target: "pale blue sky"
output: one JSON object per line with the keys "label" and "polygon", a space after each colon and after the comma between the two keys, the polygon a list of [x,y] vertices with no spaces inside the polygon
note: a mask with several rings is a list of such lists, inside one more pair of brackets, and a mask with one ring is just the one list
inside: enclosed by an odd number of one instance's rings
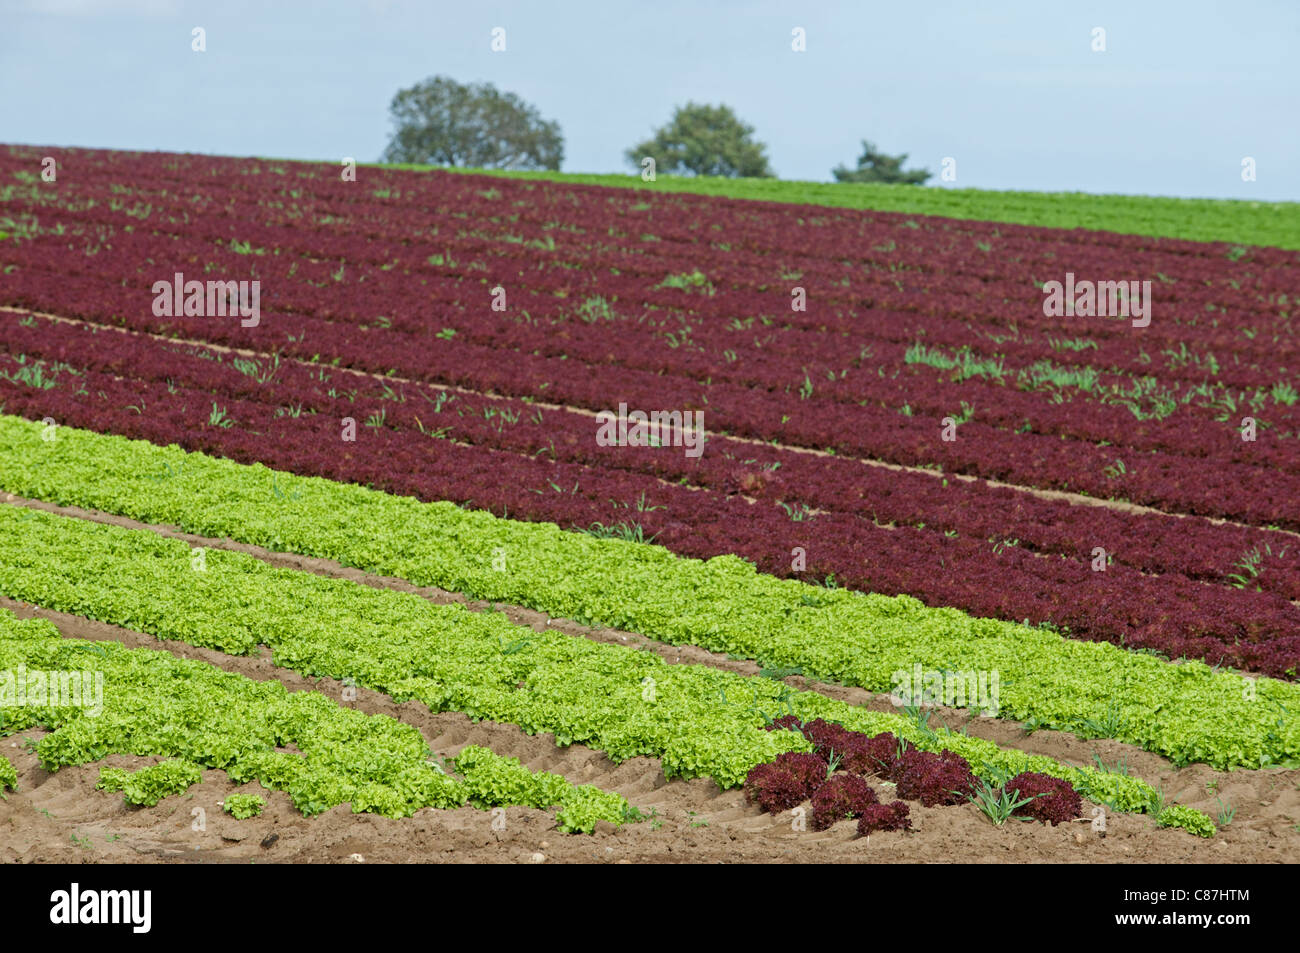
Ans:
{"label": "pale blue sky", "polygon": [[[815,2],[560,0],[429,0],[260,0],[0,0],[0,142],[375,161],[391,133],[386,106],[397,89],[437,73],[515,91],[561,125],[566,140],[565,171],[630,172],[621,155],[685,101],[726,102],[755,128],[781,178],[828,180],[833,165],[854,163],[863,137],[937,172],[944,156],[957,158],[958,186],[1300,200],[1300,1],[1120,0],[1116,2]],[[791,52],[791,28],[807,30],[807,52]],[[1241,181],[1242,157],[1257,159],[1258,181]],[[506,28],[507,51],[490,51],[491,29]],[[190,50],[194,26],[206,28],[207,52]],[[1091,30],[1106,29],[1107,52],[1091,51]]]}

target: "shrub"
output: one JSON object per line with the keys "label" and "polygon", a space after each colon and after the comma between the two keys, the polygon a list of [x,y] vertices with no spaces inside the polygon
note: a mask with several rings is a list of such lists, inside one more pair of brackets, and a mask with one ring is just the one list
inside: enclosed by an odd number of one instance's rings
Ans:
{"label": "shrub", "polygon": [[266,803],[265,799],[259,795],[244,793],[235,793],[227,796],[222,803],[223,809],[237,819],[245,819],[260,815]]}
{"label": "shrub", "polygon": [[1205,837],[1212,837],[1217,829],[1214,823],[1209,816],[1202,812],[1183,805],[1175,805],[1162,811],[1157,815],[1156,822],[1159,827],[1180,827],[1198,836]]}
{"label": "shrub", "polygon": [[834,756],[840,759],[840,766],[856,774],[876,775],[893,781],[901,747],[904,752],[918,750],[913,745],[888,732],[884,732],[871,736],[819,718],[802,724],[796,715],[786,715],[774,720],[768,729],[800,730],[814,746],[815,753],[827,760]]}
{"label": "shrub", "polygon": [[842,756],[853,744],[854,735],[861,737],[860,733],[845,728],[841,725],[818,718],[807,723],[803,729],[803,734],[814,746],[814,752],[829,761],[832,755]]}
{"label": "shrub", "polygon": [[867,836],[874,832],[911,830],[910,809],[903,801],[896,800],[888,804],[878,804],[868,805],[861,813],[857,827],[858,836]]}
{"label": "shrub", "polygon": [[747,799],[752,803],[757,803],[763,811],[775,814],[788,810],[801,803],[807,796],[804,786],[790,774],[771,763],[756,765],[749,773],[744,786]]}
{"label": "shrub", "polygon": [[618,826],[631,816],[633,809],[620,795],[602,790],[592,785],[570,786],[560,800],[561,807],[556,816],[559,831],[566,833],[592,833],[597,822],[603,820]]}
{"label": "shrub", "polygon": [[765,730],[799,730],[802,724],[801,720],[795,714],[788,714],[774,719],[772,723],[765,726]]}
{"label": "shrub", "polygon": [[811,796],[827,779],[829,771],[828,762],[817,754],[802,752],[785,752],[778,756],[772,763],[778,768],[793,776],[803,787],[806,796]]}
{"label": "shrub", "polygon": [[859,816],[867,808],[878,803],[878,797],[864,779],[854,774],[837,774],[819,787],[812,797],[812,828],[819,831],[827,829],[839,820]]}
{"label": "shrub", "polygon": [[1015,816],[1028,817],[1056,826],[1061,822],[1073,820],[1081,815],[1082,803],[1081,797],[1068,782],[1045,774],[1034,772],[1022,772],[1006,783],[1006,790],[1019,798],[1030,798],[1029,802],[1015,809]]}
{"label": "shrub", "polygon": [[183,793],[191,786],[201,781],[202,769],[199,765],[180,759],[168,759],[133,772],[107,767],[101,769],[96,789],[107,791],[121,791],[126,802],[134,805],[153,806],[165,797]]}
{"label": "shrub", "polygon": [[130,777],[130,772],[119,768],[103,767],[100,771],[95,790],[110,792],[118,792],[122,791]]}
{"label": "shrub", "polygon": [[7,788],[11,790],[17,790],[17,771],[5,755],[0,755],[0,792],[2,792]]}
{"label": "shrub", "polygon": [[746,798],[752,803],[758,803],[763,810],[772,813],[779,813],[795,806],[805,800],[819,787],[827,781],[828,763],[815,754],[799,752],[784,752],[772,762],[755,766],[748,774],[745,784]]}
{"label": "shrub", "polygon": [[894,774],[899,797],[911,800],[919,800],[924,806],[953,805],[965,802],[974,791],[975,781],[968,762],[964,758],[945,749],[938,755],[917,750],[907,751],[897,762]]}
{"label": "shrub", "polygon": [[860,735],[861,740],[855,743],[851,752],[845,756],[845,766],[850,770],[863,774],[875,774],[888,779],[893,775],[895,766],[899,759],[899,739],[893,734],[883,732],[872,737]]}

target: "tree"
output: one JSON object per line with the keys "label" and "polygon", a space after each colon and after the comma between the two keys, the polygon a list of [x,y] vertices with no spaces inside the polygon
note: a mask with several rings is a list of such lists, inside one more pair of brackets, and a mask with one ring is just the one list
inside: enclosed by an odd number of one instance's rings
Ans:
{"label": "tree", "polygon": [[752,140],[754,128],[741,122],[730,108],[724,105],[713,106],[690,103],[676,109],[670,122],[658,130],[653,137],[627,150],[626,157],[633,166],[640,167],[645,156],[654,158],[656,172],[735,177],[773,177],[763,144]]}
{"label": "tree", "polygon": [[390,115],[396,130],[381,159],[386,162],[512,169],[559,169],[563,156],[563,139],[557,122],[543,120],[538,111],[511,92],[502,93],[489,83],[463,85],[448,77],[437,76],[397,92],[390,105]]}
{"label": "tree", "polygon": [[857,169],[848,169],[841,165],[831,170],[837,182],[871,182],[909,184],[922,184],[933,175],[925,169],[904,171],[900,167],[907,158],[907,154],[896,156],[889,156],[878,151],[872,142],[862,140],[863,154],[858,160]]}

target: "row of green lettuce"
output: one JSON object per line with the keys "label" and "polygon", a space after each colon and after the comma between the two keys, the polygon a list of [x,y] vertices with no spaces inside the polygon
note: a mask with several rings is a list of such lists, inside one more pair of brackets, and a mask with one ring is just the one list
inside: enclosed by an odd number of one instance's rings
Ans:
{"label": "row of green lettuce", "polygon": [[[532,772],[515,758],[502,757],[484,746],[467,745],[451,762],[461,777],[455,780],[471,804],[481,809],[505,805],[546,809],[559,806],[558,818],[560,830],[591,832],[598,819],[618,823],[641,815],[622,798],[591,785],[575,786],[561,776],[546,772]],[[181,795],[200,782],[206,766],[180,758],[170,758],[136,770],[102,767],[96,789],[122,793],[125,803],[136,806],[154,806],[167,796]],[[222,808],[240,820],[260,814],[266,799],[252,793],[234,793],[223,799]],[[249,765],[238,763],[226,769],[232,780],[256,777]],[[406,810],[418,809],[419,803],[406,804]]]}
{"label": "row of green lettuce", "polygon": [[1198,661],[1176,664],[1111,645],[1066,639],[1054,632],[927,606],[915,599],[834,590],[766,575],[733,555],[703,561],[676,556],[661,547],[562,530],[552,524],[528,523],[313,477],[304,477],[144,442],[0,416],[0,489],[49,502],[90,508],[201,534],[336,561],[351,567],[586,622],[634,631],[664,642],[699,646],[879,692],[895,690],[897,672],[999,673],[998,715],[1089,737],[1111,737],[1162,755],[1180,765],[1201,761],[1222,769],[1289,764],[1300,756],[1300,685],[1215,670]]}
{"label": "row of green lettuce", "polygon": [[637,189],[644,192],[677,193],[912,214],[1058,228],[1083,228],[1146,236],[1300,249],[1300,203],[1292,202],[1059,192],[1006,191],[871,183],[824,183],[770,179],[659,175],[654,182],[644,182],[638,173],[624,175],[492,170],[403,165],[404,169],[481,174],[485,176],[544,181],[565,185],[589,185]]}
{"label": "row of green lettuce", "polygon": [[1002,779],[1028,769],[1064,778],[1084,795],[1115,810],[1156,812],[1164,807],[1160,795],[1140,779],[1089,768],[1072,767],[947,730],[937,731],[899,714],[871,712],[812,692],[797,692],[772,679],[744,676],[701,665],[670,664],[653,652],[515,625],[501,612],[476,612],[458,604],[440,605],[413,594],[270,565],[250,555],[218,549],[192,549],[186,542],[153,533],[13,506],[0,506],[0,593],[41,606],[232,654],[251,654],[268,645],[275,663],[310,677],[328,676],[383,692],[399,701],[418,700],[434,711],[451,711],[519,726],[529,733],[552,732],[560,745],[582,742],[620,762],[639,755],[661,758],[666,777],[711,776],[723,789],[741,784],[752,767],[788,750],[807,750],[809,744],[799,732],[765,730],[775,716],[792,712],[803,720],[821,717],[867,733],[893,732],[928,750],[950,749],[966,757],[980,776]]}
{"label": "row of green lettuce", "polygon": [[[198,783],[203,769],[221,769],[237,784],[257,780],[267,789],[286,792],[303,815],[314,815],[348,802],[353,810],[403,818],[424,807],[447,809],[470,803],[480,807],[515,805],[558,809],[557,818],[561,830],[590,832],[598,819],[618,824],[639,815],[622,796],[588,785],[576,786],[556,774],[537,773],[481,747],[469,746],[453,761],[460,778],[444,771],[417,728],[383,715],[370,716],[342,706],[315,691],[290,692],[278,681],[257,681],[197,660],[180,659],[167,652],[62,637],[55,625],[40,619],[18,620],[9,610],[0,610],[0,737],[37,727],[50,729],[33,747],[46,770],[98,761],[110,755],[162,756],[168,760],[135,772],[113,769],[101,772],[100,789],[123,791],[129,803],[150,804]],[[17,787],[17,775],[8,759],[0,759],[0,789]],[[53,677],[61,694],[50,696]]]}

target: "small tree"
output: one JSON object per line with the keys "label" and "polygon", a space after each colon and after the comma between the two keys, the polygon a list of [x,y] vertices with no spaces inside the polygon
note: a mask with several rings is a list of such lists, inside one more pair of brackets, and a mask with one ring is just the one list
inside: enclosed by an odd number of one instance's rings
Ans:
{"label": "small tree", "polygon": [[770,177],[774,175],[769,165],[764,145],[752,139],[754,128],[742,122],[726,105],[712,106],[689,102],[684,106],[678,107],[669,123],[659,129],[653,137],[627,150],[626,159],[638,168],[645,157],[654,158],[656,172],[733,177]]}
{"label": "small tree", "polygon": [[440,75],[399,91],[391,101],[390,114],[396,130],[381,159],[386,162],[515,169],[559,169],[563,156],[563,140],[557,122],[543,120],[537,110],[514,94],[500,92],[491,84],[462,84]]}
{"label": "small tree", "polygon": [[841,165],[831,170],[837,182],[871,182],[909,184],[922,184],[933,175],[925,169],[904,171],[900,168],[908,155],[890,156],[878,151],[872,142],[863,140],[863,154],[858,160],[857,169],[849,169]]}

